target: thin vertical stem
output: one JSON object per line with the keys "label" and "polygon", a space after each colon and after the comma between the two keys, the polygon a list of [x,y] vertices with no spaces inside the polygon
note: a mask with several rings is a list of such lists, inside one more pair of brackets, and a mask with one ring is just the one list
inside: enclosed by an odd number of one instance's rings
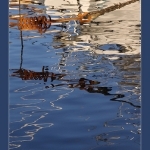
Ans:
{"label": "thin vertical stem", "polygon": [[22,45],[21,52],[21,59],[20,66],[20,70],[22,68],[23,58],[23,47]]}
{"label": "thin vertical stem", "polygon": [[80,14],[82,12],[81,7],[83,5],[80,4],[80,0],[77,0],[77,1],[79,12]]}
{"label": "thin vertical stem", "polygon": [[[21,57],[20,70],[22,68],[23,58],[23,47],[24,47],[23,43],[22,30],[20,30],[21,44]],[[20,4],[20,0],[19,1],[19,13],[21,19],[21,11]]]}

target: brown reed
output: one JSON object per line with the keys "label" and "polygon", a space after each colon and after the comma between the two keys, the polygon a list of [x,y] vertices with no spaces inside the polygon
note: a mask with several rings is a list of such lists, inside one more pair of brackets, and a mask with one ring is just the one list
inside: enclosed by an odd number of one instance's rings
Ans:
{"label": "brown reed", "polygon": [[112,6],[110,6],[106,8],[96,11],[94,11],[90,12],[85,15],[83,15],[83,19],[87,19],[87,23],[89,21],[91,21],[97,18],[98,16],[103,15],[106,13],[108,13],[121,8],[125,6],[135,2],[140,0],[131,0],[121,3],[115,4]]}
{"label": "brown reed", "polygon": [[[89,12],[79,13],[76,17],[72,18],[60,18],[56,20],[52,20],[50,16],[49,15],[47,19],[45,16],[29,17],[25,17],[23,16],[19,17],[18,22],[16,25],[18,26],[19,30],[38,30],[38,32],[42,34],[43,33],[48,29],[50,28],[52,22],[53,23],[58,23],[67,22],[73,20],[77,20],[81,23],[79,24],[89,23],[93,20],[97,18],[98,16],[103,15],[106,13],[112,12],[113,11],[117,9],[119,9],[125,6],[140,0],[130,0],[122,3],[115,4],[106,8],[100,10]],[[10,23],[10,25],[14,26],[15,25],[14,23]]]}

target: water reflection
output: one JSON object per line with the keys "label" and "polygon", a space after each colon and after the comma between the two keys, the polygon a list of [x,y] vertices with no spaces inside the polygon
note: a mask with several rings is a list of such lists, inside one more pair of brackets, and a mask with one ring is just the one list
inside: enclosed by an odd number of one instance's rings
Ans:
{"label": "water reflection", "polygon": [[[126,103],[122,103],[122,104],[119,108],[119,110],[118,117],[112,120],[105,122],[105,124],[104,125],[109,128],[114,128],[114,130],[112,130],[109,132],[100,134],[95,137],[98,142],[98,143],[102,141],[102,142],[106,143],[104,145],[104,149],[106,145],[112,146],[118,148],[118,147],[122,148],[119,146],[121,142],[126,140],[129,142],[124,146],[127,147],[130,145],[132,145],[133,149],[137,147],[131,143],[135,143],[139,145],[140,147],[140,140],[139,136],[140,132],[139,133],[140,124],[140,120],[139,122],[140,116],[140,112],[138,108],[135,108],[131,113],[131,110],[130,110],[123,105]],[[130,129],[128,134],[124,131],[128,128]],[[127,113],[126,115],[124,112],[125,110]],[[129,116],[130,113],[130,118]]]}
{"label": "water reflection", "polygon": [[[68,23],[59,23],[51,26],[44,31],[42,35],[31,30],[20,32],[15,26],[10,29],[10,37],[12,41],[10,45],[10,114],[10,149],[18,148],[19,149],[60,149],[58,143],[60,143],[62,149],[124,149],[140,149],[140,118],[141,114],[140,109],[141,105],[140,92],[140,20],[132,20],[125,19],[113,20],[111,14],[105,21],[100,18],[88,24],[79,25],[78,22],[72,20]],[[95,2],[91,1],[85,5],[84,1],[75,1],[71,2],[63,1],[61,4],[55,5],[55,1],[49,5],[48,1],[40,1],[33,5],[34,1],[28,4],[21,0],[21,11],[31,15],[37,15],[41,16],[46,13],[47,17],[50,13],[53,18],[58,18],[61,14],[63,18],[71,14],[75,14],[96,9],[96,6],[103,6],[101,2],[105,2],[106,7],[111,6],[105,1],[99,1]],[[11,21],[17,21],[14,19],[19,14],[12,11]],[[10,7],[15,8],[16,4],[11,4]],[[21,48],[21,62],[20,59],[20,46]],[[22,40],[20,45],[20,34]],[[47,7],[43,5],[45,3]]]}
{"label": "water reflection", "polygon": [[[49,29],[51,25],[51,23],[60,23],[72,21],[77,21],[82,25],[88,23],[89,23],[94,20],[101,15],[105,15],[103,14],[111,12],[117,9],[119,9],[125,6],[133,3],[139,0],[130,0],[123,3],[114,4],[113,6],[110,6],[103,9],[94,11],[86,12],[78,12],[80,13],[76,16],[62,18],[56,19],[51,19],[51,17],[52,16],[48,15],[49,19],[45,18],[47,17],[43,15],[41,16],[29,16],[32,14],[28,14],[28,17],[27,14],[20,15],[20,17],[10,16],[10,19],[14,19],[19,21],[17,23],[11,22],[10,23],[10,27],[17,26],[19,30],[38,30],[39,33],[45,33],[47,29]],[[19,0],[19,2],[19,13],[21,9],[20,2]]]}
{"label": "water reflection", "polygon": [[11,76],[18,77],[22,79],[23,80],[42,80],[42,78],[44,82],[47,82],[47,79],[50,78],[51,78],[51,82],[55,81],[53,80],[59,80],[61,82],[67,82],[63,84],[53,84],[52,82],[51,86],[45,86],[45,88],[53,88],[59,86],[66,86],[70,88],[79,88],[81,90],[85,90],[90,93],[101,93],[105,95],[113,95],[118,96],[110,100],[118,101],[115,99],[119,98],[124,97],[124,95],[118,94],[110,94],[109,91],[111,91],[112,87],[104,87],[96,86],[94,85],[98,85],[101,83],[98,81],[96,81],[83,78],[77,79],[64,79],[62,78],[66,75],[64,74],[55,74],[52,72],[47,72],[49,71],[44,72],[44,66],[42,69],[42,72],[36,72],[29,70],[24,69],[20,69],[14,72],[13,73]]}

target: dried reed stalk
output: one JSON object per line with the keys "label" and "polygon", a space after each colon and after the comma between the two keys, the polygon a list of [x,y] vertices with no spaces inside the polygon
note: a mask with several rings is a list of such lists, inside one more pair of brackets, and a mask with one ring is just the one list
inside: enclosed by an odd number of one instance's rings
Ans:
{"label": "dried reed stalk", "polygon": [[18,22],[17,24],[11,23],[10,22],[10,26],[18,25],[19,30],[38,30],[38,32],[43,33],[49,28],[50,28],[52,22],[53,23],[60,23],[67,22],[73,20],[77,20],[81,23],[79,24],[89,23],[93,20],[100,16],[113,11],[117,9],[119,9],[125,6],[140,0],[130,0],[122,3],[115,4],[106,8],[100,10],[89,12],[79,13],[76,17],[70,18],[60,18],[56,20],[52,20],[50,16],[47,19],[45,16],[31,17],[25,17],[23,16],[19,17]]}

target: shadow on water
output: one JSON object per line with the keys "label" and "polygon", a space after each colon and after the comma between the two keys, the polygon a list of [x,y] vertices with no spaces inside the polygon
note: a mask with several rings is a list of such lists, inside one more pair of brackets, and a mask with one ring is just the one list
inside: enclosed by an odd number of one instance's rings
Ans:
{"label": "shadow on water", "polygon": [[[63,79],[64,76],[66,76],[66,74],[56,74],[52,72],[48,72],[48,67],[44,66],[42,67],[42,71],[40,72],[36,72],[29,70],[24,69],[22,68],[23,58],[23,47],[22,36],[21,37],[21,46],[22,44],[21,51],[21,57],[20,68],[21,69],[14,71],[16,69],[12,69],[13,73],[11,76],[20,78],[23,80],[42,80],[46,83],[49,77],[53,83],[54,80],[64,81],[68,83],[66,84],[56,84],[56,85],[52,83],[50,86],[45,86],[45,88],[53,88],[59,86],[66,86],[70,88],[79,88],[80,90],[84,90],[83,89],[90,93],[99,93],[103,94],[107,96],[107,95],[111,95],[116,96],[113,98],[109,100],[114,101],[115,101],[127,103],[135,107],[140,108],[141,108],[141,106],[135,105],[131,102],[130,102],[123,100],[117,100],[118,98],[122,98],[125,96],[122,94],[111,94],[108,92],[112,90],[112,87],[107,87],[93,86],[101,83],[98,81],[91,80],[83,78],[77,79]],[[22,31],[21,34],[22,35]]]}
{"label": "shadow on water", "polygon": [[[140,89],[140,53],[139,49],[140,45],[140,21],[137,19],[129,20],[125,17],[118,20],[113,20],[114,14],[106,16],[106,20],[99,18],[87,24],[81,24],[77,21],[72,20],[68,22],[49,24],[43,24],[40,17],[35,18],[39,23],[32,27],[33,30],[20,31],[15,25],[18,14],[18,1],[10,0],[10,21],[12,22],[10,28],[10,108],[10,149],[57,149],[72,149],[92,149],[96,150],[101,149],[105,150],[112,149],[131,149],[135,150],[140,149],[140,136],[141,132],[140,128],[140,110],[141,106]],[[87,12],[110,6],[111,2],[107,1],[91,1],[87,0],[86,3],[82,1],[60,1],[60,5],[53,1],[48,2],[43,0],[29,2],[22,0],[20,5],[21,15],[28,14],[31,18],[33,15],[42,16],[44,13],[49,19],[73,17],[80,12]],[[32,17],[29,21],[23,20],[28,24],[33,23]],[[137,2],[130,5],[138,6]],[[126,10],[122,10],[126,17]]]}

